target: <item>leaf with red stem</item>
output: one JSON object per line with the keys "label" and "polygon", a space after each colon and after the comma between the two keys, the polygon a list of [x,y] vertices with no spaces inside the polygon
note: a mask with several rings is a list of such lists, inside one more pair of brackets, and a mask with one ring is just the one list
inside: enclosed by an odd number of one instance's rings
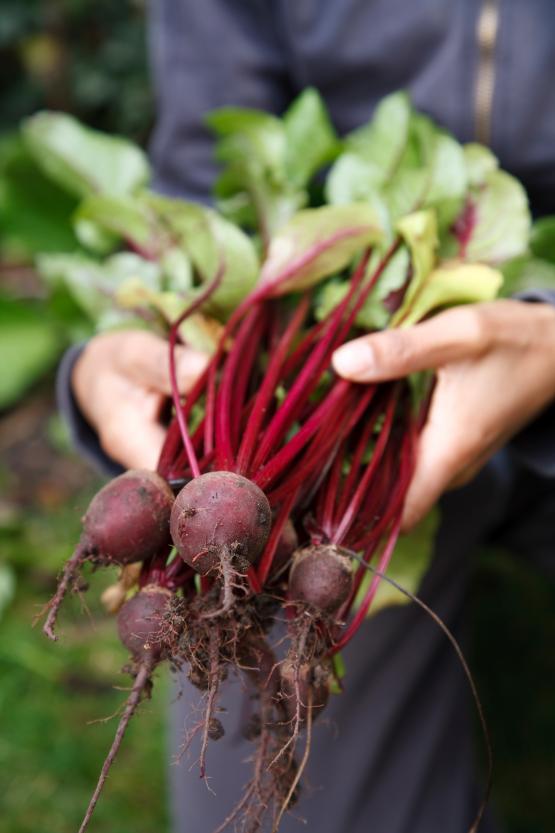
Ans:
{"label": "leaf with red stem", "polygon": [[263,265],[258,287],[254,294],[255,297],[270,297],[307,289],[313,286],[323,278],[345,269],[360,251],[382,239],[383,233],[377,213],[369,203],[354,203],[349,205],[324,206],[319,208],[300,211],[276,233],[270,243],[267,258]]}

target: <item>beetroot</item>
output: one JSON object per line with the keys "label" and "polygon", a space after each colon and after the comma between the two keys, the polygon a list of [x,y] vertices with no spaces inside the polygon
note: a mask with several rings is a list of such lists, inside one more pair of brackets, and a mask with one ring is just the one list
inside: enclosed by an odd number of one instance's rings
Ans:
{"label": "beetroot", "polygon": [[153,557],[170,545],[169,522],[174,496],[167,482],[156,473],[145,470],[130,470],[111,481],[95,495],[83,519],[83,530],[78,547],[66,564],[56,592],[49,604],[49,612],[42,631],[52,640],[57,640],[54,630],[60,606],[70,586],[74,583],[81,565],[88,560],[97,565],[124,565]]}
{"label": "beetroot", "polygon": [[163,659],[167,654],[170,647],[167,643],[167,638],[170,631],[170,625],[169,621],[173,594],[165,588],[152,584],[145,587],[125,603],[119,612],[117,622],[119,636],[121,641],[130,652],[135,660],[141,662]]}
{"label": "beetroot", "polygon": [[98,492],[91,502],[83,520],[83,532],[81,543],[97,563],[124,565],[131,562],[142,561],[158,553],[169,541],[169,523],[171,510],[174,500],[173,492],[165,480],[156,473],[145,470],[130,470],[111,481]]}
{"label": "beetroot", "polygon": [[266,496],[256,485],[246,478],[229,471],[208,472],[193,479],[177,495],[171,514],[171,534],[175,545],[184,561],[204,576],[221,568],[222,558],[231,559],[236,569],[244,573],[261,553],[268,538],[272,520],[270,507]]}
{"label": "beetroot", "polygon": [[307,548],[296,553],[289,577],[289,600],[304,604],[321,613],[330,614],[337,612],[349,596],[352,585],[352,573],[350,560],[330,544]]}
{"label": "beetroot", "polygon": [[152,672],[159,662],[169,657],[180,632],[172,615],[173,594],[165,588],[152,584],[148,584],[124,604],[118,615],[118,630],[121,641],[131,653],[134,661],[135,679],[117,728],[113,743],[105,760],[97,784],[78,833],[84,833],[89,823],[112,765],[118,752],[127,728],[144,694],[150,695]]}

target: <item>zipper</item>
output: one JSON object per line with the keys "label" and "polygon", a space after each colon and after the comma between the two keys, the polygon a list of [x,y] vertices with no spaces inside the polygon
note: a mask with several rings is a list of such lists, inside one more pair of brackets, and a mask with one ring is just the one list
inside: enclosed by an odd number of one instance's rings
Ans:
{"label": "zipper", "polygon": [[475,87],[475,133],[477,141],[488,146],[491,139],[491,122],[492,108],[495,84],[495,51],[499,27],[500,7],[500,0],[482,0],[482,5],[476,27],[476,35],[478,50],[478,63]]}

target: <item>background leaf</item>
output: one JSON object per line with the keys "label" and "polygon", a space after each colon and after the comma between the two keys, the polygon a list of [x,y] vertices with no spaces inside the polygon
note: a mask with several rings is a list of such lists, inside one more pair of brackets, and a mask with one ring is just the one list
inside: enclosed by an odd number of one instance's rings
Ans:
{"label": "background leaf", "polygon": [[0,408],[5,408],[15,403],[28,388],[55,364],[63,345],[59,332],[39,307],[5,297],[0,297],[0,355],[2,359],[2,371],[0,375]]}
{"label": "background leaf", "polygon": [[376,213],[369,204],[360,203],[355,205],[329,206],[301,211],[272,238],[267,258],[263,265],[260,280],[260,286],[275,287],[272,295],[279,295],[292,291],[298,291],[313,286],[323,278],[332,275],[346,267],[358,253],[371,243],[379,241],[383,233]]}
{"label": "background leaf", "polygon": [[132,193],[148,182],[150,171],[145,153],[128,140],[99,132],[85,126],[68,114],[44,111],[29,118],[24,122],[22,130],[25,142],[39,167],[57,184],[75,196],[82,197],[94,193],[121,195]]}

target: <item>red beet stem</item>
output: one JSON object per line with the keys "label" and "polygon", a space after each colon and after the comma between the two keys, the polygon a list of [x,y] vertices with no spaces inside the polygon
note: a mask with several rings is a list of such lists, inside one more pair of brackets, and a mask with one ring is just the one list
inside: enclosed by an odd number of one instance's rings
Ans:
{"label": "red beet stem", "polygon": [[349,386],[348,382],[341,380],[335,384],[327,397],[321,402],[313,413],[300,429],[278,453],[259,471],[253,479],[261,488],[266,489],[291,463],[299,452],[312,438],[322,425],[337,409],[337,403],[343,400],[344,389]]}
{"label": "red beet stem", "polygon": [[183,312],[171,326],[169,337],[169,369],[170,381],[176,417],[178,422],[182,439],[194,477],[198,477],[201,473],[197,457],[190,438],[185,417],[182,409],[181,398],[177,382],[175,359],[175,349],[180,325],[193,313],[203,305],[219,286],[225,271],[225,262],[221,257],[218,268],[214,277],[206,287],[197,297]]}
{"label": "red beet stem", "polygon": [[264,551],[259,560],[257,576],[261,586],[264,586],[270,572],[277,547],[283,528],[295,503],[299,489],[293,489],[288,497],[282,505],[274,521],[269,538]]}
{"label": "red beet stem", "polygon": [[363,279],[369,252],[362,259],[351,280],[348,293],[342,301],[333,311],[329,318],[327,330],[322,337],[293,383],[282,404],[275,414],[265,432],[264,437],[255,456],[252,468],[256,470],[264,463],[267,457],[279,444],[282,438],[298,416],[299,412],[310,396],[318,383],[324,366],[329,362],[329,358],[335,346],[336,338],[343,316],[360,284]]}
{"label": "red beet stem", "polygon": [[241,324],[232,348],[224,366],[216,402],[215,426],[217,467],[221,470],[234,470],[234,453],[232,439],[233,408],[240,416],[242,402],[238,396],[237,376],[244,372],[248,375],[250,370],[248,352],[253,360],[256,356],[252,349],[251,342],[258,346],[262,332],[263,319],[261,315],[264,308],[260,305],[255,305],[244,318]]}
{"label": "red beet stem", "polygon": [[391,432],[398,395],[398,390],[394,387],[386,410],[384,423],[377,440],[371,460],[364,473],[349,504],[346,509],[332,539],[334,544],[341,544],[355,519],[366,492],[383,454]]}
{"label": "red beet stem", "polygon": [[247,472],[257,442],[260,429],[271,401],[274,395],[276,386],[279,380],[281,371],[292,341],[298,332],[304,321],[308,312],[310,302],[309,295],[303,297],[271,356],[266,371],[263,381],[257,393],[247,424],[237,459],[237,472],[242,473]]}
{"label": "red beet stem", "polygon": [[[343,648],[353,637],[359,629],[366,617],[368,611],[378,589],[381,580],[380,576],[375,575],[372,580],[361,604],[352,620],[345,630],[340,639],[334,645],[330,652],[331,656]],[[392,526],[385,546],[378,562],[378,571],[383,574],[386,571],[394,551],[400,530],[402,515],[402,511],[399,511],[398,516]]]}

